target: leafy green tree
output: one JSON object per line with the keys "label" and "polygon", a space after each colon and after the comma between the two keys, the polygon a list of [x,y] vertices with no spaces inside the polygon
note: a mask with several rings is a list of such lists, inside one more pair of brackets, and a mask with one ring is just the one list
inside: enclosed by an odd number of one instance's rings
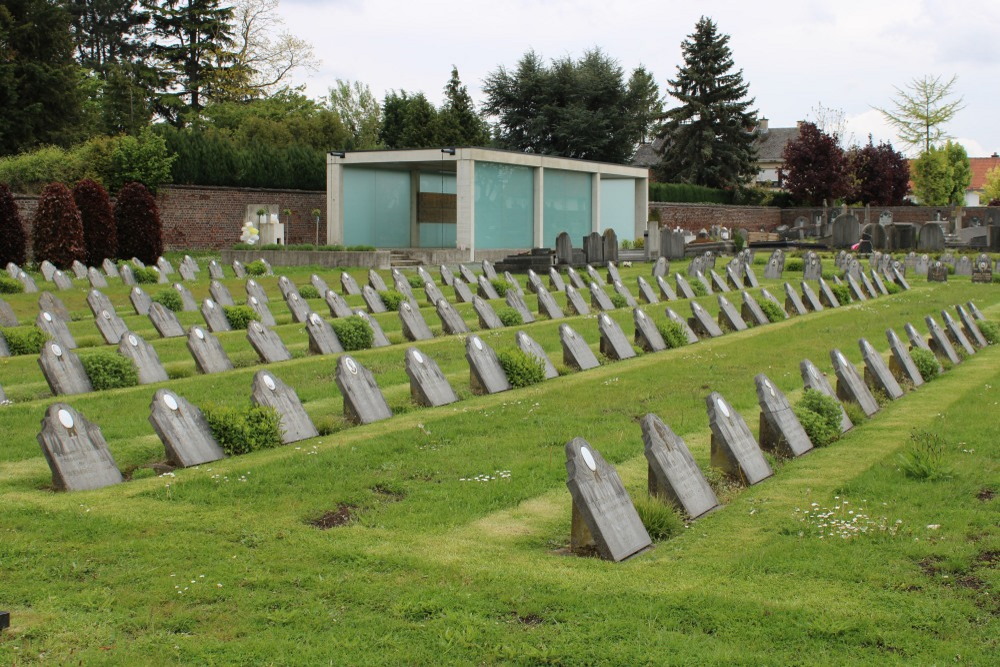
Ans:
{"label": "leafy green tree", "polygon": [[490,138],[487,124],[477,112],[466,87],[460,80],[457,68],[453,66],[450,79],[445,87],[445,103],[438,112],[440,125],[439,143],[455,146],[483,146],[489,143]]}
{"label": "leafy green tree", "polygon": [[825,199],[831,202],[843,197],[848,192],[850,185],[848,160],[835,138],[820,130],[815,124],[806,122],[801,124],[799,137],[786,145],[783,154],[782,181],[784,186],[799,203],[807,205],[818,205]]}
{"label": "leafy green tree", "polygon": [[933,145],[948,137],[943,128],[964,106],[962,97],[952,101],[957,76],[953,76],[949,81],[942,81],[942,77],[923,76],[923,78],[910,80],[903,88],[895,87],[896,93],[892,109],[875,108],[881,113],[888,123],[895,128],[900,139],[907,148],[919,149],[927,153]]}
{"label": "leafy green tree", "polygon": [[678,67],[677,77],[669,82],[669,94],[681,104],[667,112],[660,133],[666,137],[662,159],[655,169],[658,178],[663,181],[688,183],[720,188],[731,188],[745,184],[758,173],[752,128],[757,126],[756,111],[751,109],[755,99],[746,99],[749,87],[743,80],[742,70],[735,71],[728,36],[720,33],[715,22],[703,16],[696,25],[695,30],[681,45],[685,63]]}
{"label": "leafy green tree", "polygon": [[652,73],[641,66],[634,70],[629,80],[628,87],[629,108],[634,108],[635,112],[634,119],[638,129],[639,139],[643,143],[647,142],[653,128],[661,120],[663,113],[663,102],[658,86]]}
{"label": "leafy green tree", "polygon": [[921,205],[932,206],[943,206],[949,203],[954,187],[953,168],[945,149],[932,146],[912,163],[912,170],[913,192]]}
{"label": "leafy green tree", "polygon": [[965,148],[961,144],[948,140],[944,148],[952,173],[952,183],[949,198],[949,203],[956,204],[964,204],[966,191],[971,183],[972,176],[971,171],[971,165]]}
{"label": "leafy green tree", "polygon": [[358,81],[353,82],[337,79],[336,85],[329,90],[329,108],[336,112],[345,128],[350,135],[350,140],[342,145],[332,146],[350,150],[363,150],[381,148],[379,133],[382,122],[382,110],[377,100],[367,85]]}
{"label": "leafy green tree", "polygon": [[171,166],[176,157],[169,154],[164,138],[153,132],[151,128],[145,128],[138,137],[132,136],[120,137],[111,157],[113,182],[111,183],[112,189],[117,190],[126,183],[139,182],[155,193],[159,185],[171,182]]}
{"label": "leafy green tree", "polygon": [[983,189],[985,199],[990,206],[1000,206],[1000,166],[991,169],[987,172]]}
{"label": "leafy green tree", "polygon": [[439,136],[439,120],[437,111],[422,92],[410,94],[403,90],[398,93],[392,90],[385,98],[382,111],[383,121],[379,136],[380,140],[387,149],[424,148],[440,145]]}
{"label": "leafy green tree", "polygon": [[891,144],[881,142],[876,146],[869,134],[869,142],[865,146],[852,148],[848,153],[848,160],[853,183],[848,198],[849,202],[884,206],[896,206],[902,204],[909,188],[909,166],[905,157],[894,149]]}

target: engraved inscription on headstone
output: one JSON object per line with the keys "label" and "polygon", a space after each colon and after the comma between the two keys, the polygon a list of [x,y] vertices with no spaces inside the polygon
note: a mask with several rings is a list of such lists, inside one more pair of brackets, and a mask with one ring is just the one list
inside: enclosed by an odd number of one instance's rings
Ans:
{"label": "engraved inscription on headstone", "polygon": [[390,418],[392,413],[371,372],[349,355],[342,355],[338,361],[335,376],[335,381],[343,397],[345,419],[353,423],[366,424]]}
{"label": "engraved inscription on headstone", "polygon": [[560,339],[563,350],[563,360],[566,365],[581,371],[597,367],[600,365],[596,357],[588,344],[579,334],[566,324],[562,324],[559,328]]}
{"label": "engraved inscription on headstone", "polygon": [[858,404],[867,416],[871,417],[880,410],[876,400],[859,375],[855,366],[837,349],[830,350],[830,356],[837,379],[836,395],[840,400]]}
{"label": "engraved inscription on headstone", "polygon": [[58,395],[65,395],[92,392],[93,388],[80,359],[71,350],[63,348],[58,342],[49,340],[43,345],[41,353],[37,361],[53,394]]}
{"label": "engraved inscription on headstone", "polygon": [[927,278],[928,282],[946,282],[948,278],[948,271],[946,265],[939,261],[936,261],[928,267]]}
{"label": "engraved inscription on headstone", "polygon": [[56,489],[70,491],[92,490],[122,482],[123,478],[110,452],[106,441],[99,427],[67,404],[56,402],[47,407],[37,439],[52,473],[52,482]]}
{"label": "engraved inscription on headstone", "polygon": [[772,471],[751,432],[741,415],[717,392],[712,392],[706,399],[709,421],[712,432],[711,443],[711,464],[721,469],[724,473],[748,486],[756,484],[773,475]]}
{"label": "engraved inscription on headstone", "polygon": [[759,441],[762,448],[780,453],[785,456],[796,457],[803,455],[812,449],[813,445],[783,392],[764,374],[758,374],[755,378],[756,391],[761,411],[759,425]]}
{"label": "engraved inscription on headstone", "polygon": [[150,414],[148,419],[164,446],[167,460],[172,464],[181,467],[190,467],[219,460],[225,457],[225,453],[213,436],[207,420],[199,409],[182,397],[168,389],[160,389],[153,396],[150,407]]}
{"label": "engraved inscription on headstone", "polygon": [[405,367],[406,373],[410,380],[411,396],[415,403],[422,406],[433,407],[450,404],[458,400],[457,396],[437,364],[434,360],[416,348],[410,347],[405,354]]}
{"label": "engraved inscription on headstone", "polygon": [[651,496],[660,498],[682,511],[691,519],[696,519],[719,507],[720,503],[695,461],[683,439],[678,436],[654,414],[646,414],[640,421],[643,437],[644,451],[648,464],[648,491]]}
{"label": "engraved inscription on headstone", "polygon": [[247,329],[247,338],[263,363],[275,363],[291,359],[291,355],[278,334],[258,321],[251,321]]}
{"label": "engraved inscription on headstone", "polygon": [[121,338],[118,347],[118,353],[127,358],[131,359],[137,370],[140,385],[168,381],[168,376],[160,361],[155,349],[138,335],[127,331]]}
{"label": "engraved inscription on headstone", "polygon": [[262,370],[256,373],[252,382],[251,400],[254,404],[274,408],[278,414],[281,424],[282,442],[286,444],[319,436],[318,431],[304,409],[299,398],[294,390],[268,371]]}

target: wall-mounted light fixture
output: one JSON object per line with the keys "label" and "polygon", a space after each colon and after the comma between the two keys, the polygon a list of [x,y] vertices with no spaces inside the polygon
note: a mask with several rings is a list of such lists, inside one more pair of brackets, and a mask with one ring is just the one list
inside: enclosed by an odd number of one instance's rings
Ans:
{"label": "wall-mounted light fixture", "polygon": [[456,150],[453,146],[449,148],[442,148],[441,151],[442,153],[452,155],[454,156],[456,154]]}
{"label": "wall-mounted light fixture", "polygon": [[330,150],[329,155],[336,157],[342,158],[342,159],[346,157],[346,152],[344,151],[331,151]]}

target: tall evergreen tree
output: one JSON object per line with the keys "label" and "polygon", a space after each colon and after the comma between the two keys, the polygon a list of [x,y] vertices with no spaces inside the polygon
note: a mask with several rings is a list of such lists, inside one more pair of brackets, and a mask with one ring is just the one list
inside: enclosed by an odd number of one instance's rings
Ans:
{"label": "tall evergreen tree", "polygon": [[399,92],[391,91],[384,100],[382,113],[383,121],[378,140],[389,149],[424,148],[440,145],[438,112],[422,92],[411,94],[404,90]]}
{"label": "tall evergreen tree", "polygon": [[489,141],[489,133],[487,124],[477,112],[466,87],[460,80],[457,68],[453,66],[450,79],[445,87],[445,103],[439,111],[440,129],[439,139],[441,143],[454,146],[485,146]]}
{"label": "tall evergreen tree", "polygon": [[657,178],[664,181],[688,183],[719,188],[737,187],[750,180],[757,172],[753,129],[757,123],[755,110],[751,109],[755,99],[746,99],[749,87],[743,80],[742,70],[735,71],[728,36],[720,33],[715,22],[703,16],[696,25],[695,32],[681,43],[685,63],[678,67],[677,77],[669,82],[669,94],[680,102],[679,106],[668,111],[660,131],[666,138],[661,160],[656,169]]}
{"label": "tall evergreen tree", "polygon": [[654,125],[661,120],[663,112],[663,103],[658,86],[652,73],[641,66],[634,70],[629,80],[628,89],[629,107],[635,109],[634,121],[638,129],[639,141],[646,143]]}
{"label": "tall evergreen tree", "polygon": [[86,250],[86,258],[85,263],[89,266],[100,266],[104,258],[116,258],[118,249],[117,230],[110,198],[104,187],[92,179],[84,179],[77,183],[72,192],[74,200],[80,213]]}

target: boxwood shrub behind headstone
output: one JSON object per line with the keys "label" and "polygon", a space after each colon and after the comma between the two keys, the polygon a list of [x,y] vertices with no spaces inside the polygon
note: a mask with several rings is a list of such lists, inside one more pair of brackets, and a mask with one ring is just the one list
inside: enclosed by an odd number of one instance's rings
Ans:
{"label": "boxwood shrub behind headstone", "polygon": [[48,337],[41,329],[34,325],[14,327],[0,327],[0,333],[6,341],[11,356],[26,355],[36,355],[40,353]]}
{"label": "boxwood shrub behind headstone", "polygon": [[233,329],[246,329],[251,321],[260,321],[260,315],[247,305],[238,305],[236,306],[224,306],[223,309],[227,320]]}
{"label": "boxwood shrub behind headstone", "polygon": [[138,373],[131,360],[117,354],[106,352],[101,352],[90,356],[81,357],[81,361],[94,389],[102,390],[133,386],[138,385]]}
{"label": "boxwood shrub behind headstone", "polygon": [[353,315],[345,318],[338,318],[331,321],[332,326],[345,351],[353,351],[371,348],[374,338],[374,333],[370,325],[361,316]]}
{"label": "boxwood shrub behind headstone", "polygon": [[280,417],[274,408],[262,406],[250,406],[239,408],[212,404],[201,408],[216,441],[227,455],[238,455],[280,446],[282,442]]}

